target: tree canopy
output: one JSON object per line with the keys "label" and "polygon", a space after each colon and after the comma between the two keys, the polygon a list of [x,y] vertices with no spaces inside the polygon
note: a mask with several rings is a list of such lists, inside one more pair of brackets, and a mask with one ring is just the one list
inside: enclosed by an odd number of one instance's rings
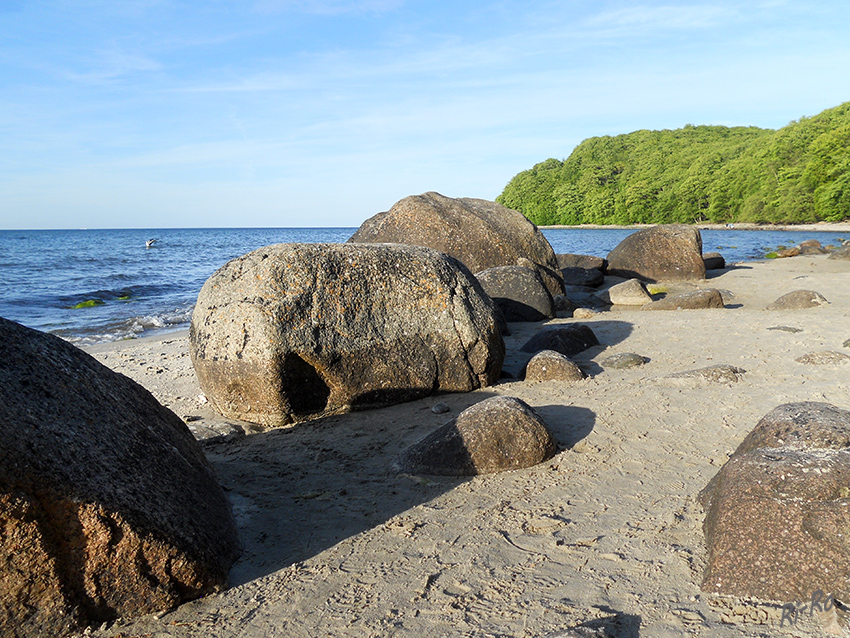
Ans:
{"label": "tree canopy", "polygon": [[809,118],[804,117],[778,130],[751,127],[689,126],[680,129],[655,131],[641,130],[622,135],[590,138],[582,142],[565,161],[551,158],[513,177],[496,201],[519,211],[537,225],[739,222],[791,224],[850,219],[850,101]]}

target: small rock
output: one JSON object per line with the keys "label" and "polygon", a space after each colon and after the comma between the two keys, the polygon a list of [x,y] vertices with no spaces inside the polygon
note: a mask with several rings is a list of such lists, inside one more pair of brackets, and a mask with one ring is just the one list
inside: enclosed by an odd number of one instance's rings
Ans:
{"label": "small rock", "polygon": [[431,407],[431,411],[435,414],[443,414],[447,413],[451,411],[450,407],[444,402],[440,402]]}
{"label": "small rock", "polygon": [[788,293],[782,296],[772,303],[767,306],[766,310],[795,310],[813,308],[830,303],[824,297],[815,291],[805,290],[796,290]]}
{"label": "small rock", "polygon": [[646,357],[632,353],[618,353],[605,358],[599,362],[603,368],[622,369],[626,369],[643,365],[650,360]]}
{"label": "small rock", "polygon": [[810,365],[827,365],[842,364],[850,362],[850,356],[845,354],[833,351],[822,351],[806,354],[794,360],[800,363]]}
{"label": "small rock", "polygon": [[843,347],[850,348],[850,339],[848,339],[843,344],[842,343]]}
{"label": "small rock", "polygon": [[599,311],[590,308],[578,307],[573,312],[573,318],[583,320],[596,318],[600,313]]}
{"label": "small rock", "polygon": [[834,251],[829,255],[828,259],[833,260],[850,260],[850,243],[850,239],[844,243],[844,247]]}
{"label": "small rock", "polygon": [[652,299],[645,286],[640,280],[633,278],[613,286],[597,293],[597,297],[602,300],[613,305],[632,306],[641,306],[652,301]]}
{"label": "small rock", "polygon": [[400,473],[452,476],[468,476],[512,470],[533,466],[554,456],[557,450],[555,441],[545,424],[532,408],[519,399],[511,397],[492,397],[468,408],[452,420],[403,452],[392,464],[393,471]]}
{"label": "small rock", "polygon": [[641,310],[687,310],[721,308],[725,308],[721,294],[718,290],[712,289],[707,289],[670,295],[662,299],[648,303],[642,306]]}
{"label": "small rock", "polygon": [[725,364],[723,364],[677,373],[662,378],[673,383],[682,382],[686,383],[696,381],[703,381],[713,383],[722,383],[726,384],[738,382],[746,371],[737,367]]}
{"label": "small rock", "polygon": [[726,265],[724,257],[718,252],[703,253],[703,259],[706,270],[717,270],[725,268]]}
{"label": "small rock", "polygon": [[800,248],[796,247],[787,248],[776,251],[776,256],[779,258],[787,258],[796,256],[800,255]]}
{"label": "small rock", "polygon": [[525,381],[548,381],[553,380],[571,382],[582,381],[586,377],[579,367],[565,355],[551,350],[544,350],[534,355],[527,364],[524,373]]}

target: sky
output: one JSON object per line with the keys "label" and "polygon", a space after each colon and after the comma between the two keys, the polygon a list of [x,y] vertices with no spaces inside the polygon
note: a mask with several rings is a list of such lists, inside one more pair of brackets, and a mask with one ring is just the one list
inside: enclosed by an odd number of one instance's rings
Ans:
{"label": "sky", "polygon": [[354,227],[406,196],[434,190],[448,196],[495,199],[513,176],[550,157],[565,159],[584,138],[703,124],[776,128],[850,100],[850,1],[652,2],[340,0],[0,0],[0,228]]}

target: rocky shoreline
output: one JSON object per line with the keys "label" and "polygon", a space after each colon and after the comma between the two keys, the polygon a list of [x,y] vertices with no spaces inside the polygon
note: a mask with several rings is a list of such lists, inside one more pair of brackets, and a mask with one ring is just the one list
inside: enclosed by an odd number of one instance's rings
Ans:
{"label": "rocky shoreline", "polygon": [[[759,636],[780,630],[785,602],[705,593],[700,588],[707,558],[700,493],[762,417],[782,403],[813,400],[850,408],[850,366],[842,359],[806,358],[821,351],[850,354],[848,262],[817,255],[802,256],[726,267],[687,287],[723,290],[726,309],[643,312],[637,307],[617,307],[579,320],[564,315],[542,322],[509,324],[504,368],[513,377],[474,392],[440,395],[371,411],[337,415],[287,428],[258,432],[251,425],[216,415],[202,397],[188,355],[188,336],[184,333],[157,340],[110,344],[89,349],[101,362],[135,379],[189,423],[232,502],[244,552],[230,572],[231,588],[168,613],[115,624],[91,633],[100,636],[265,636],[664,635]],[[515,397],[533,408],[551,429],[559,449],[551,460],[526,469],[468,478],[422,476],[394,472],[391,465],[401,452],[471,405],[496,396]],[[520,380],[528,357],[520,347],[546,326],[587,324],[601,342],[572,358],[587,377],[577,382]],[[829,302],[806,310],[766,309],[780,297],[799,288],[816,291]],[[794,629],[797,635],[819,635],[836,620],[833,616],[799,614]]]}

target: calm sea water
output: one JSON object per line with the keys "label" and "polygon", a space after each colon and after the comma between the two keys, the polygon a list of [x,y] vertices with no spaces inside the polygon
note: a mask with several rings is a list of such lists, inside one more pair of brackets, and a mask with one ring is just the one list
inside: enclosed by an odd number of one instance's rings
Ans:
{"label": "calm sea water", "polygon": [[[272,229],[68,230],[42,231],[0,231],[0,316],[40,330],[53,333],[79,345],[131,338],[187,327],[197,294],[208,277],[228,260],[266,245],[289,242],[345,242],[355,228],[280,228]],[[795,245],[806,239],[816,238],[824,244],[835,243],[843,234],[825,232],[702,230],[704,250],[721,252],[729,263],[758,259],[779,245]],[[547,229],[543,231],[557,253],[575,253],[604,256],[634,230],[610,229]],[[158,240],[148,249],[147,239]]]}

